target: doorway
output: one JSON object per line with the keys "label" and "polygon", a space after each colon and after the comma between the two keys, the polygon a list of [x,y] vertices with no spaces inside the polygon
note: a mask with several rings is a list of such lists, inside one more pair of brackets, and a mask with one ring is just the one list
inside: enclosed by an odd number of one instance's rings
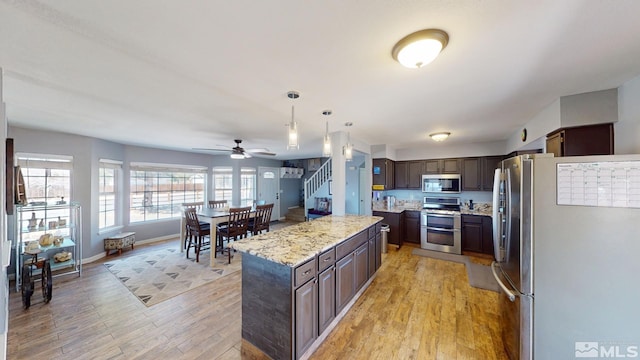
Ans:
{"label": "doorway", "polygon": [[258,194],[256,200],[265,202],[266,204],[273,203],[274,207],[271,216],[271,221],[279,220],[280,216],[280,197],[279,168],[265,167],[258,167]]}

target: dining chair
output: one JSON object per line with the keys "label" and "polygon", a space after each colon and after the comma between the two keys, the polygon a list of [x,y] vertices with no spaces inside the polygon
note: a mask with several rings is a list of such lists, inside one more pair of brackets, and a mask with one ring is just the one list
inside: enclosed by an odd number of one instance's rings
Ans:
{"label": "dining chair", "polygon": [[[204,205],[203,201],[199,202],[186,202],[181,204],[183,211],[187,209],[201,210]],[[187,246],[187,240],[189,236],[189,228],[185,218],[185,238],[183,243],[186,250]],[[210,224],[207,222],[200,222],[200,226],[203,230],[206,229],[210,229]],[[183,215],[184,217],[184,212]]]}
{"label": "dining chair", "polygon": [[274,206],[273,202],[272,204],[256,205],[256,211],[255,216],[250,219],[249,227],[248,231],[250,231],[252,235],[256,235],[260,233],[265,230],[269,232],[270,225],[272,212]]}
{"label": "dining chair", "polygon": [[231,251],[228,247],[224,248],[224,240],[226,239],[227,243],[233,239],[234,241],[240,238],[246,237],[247,230],[249,225],[249,220],[251,211],[251,207],[230,208],[229,213],[228,222],[218,225],[217,230],[217,236],[216,253],[220,252],[221,254],[228,253],[230,263],[232,255],[231,256]]}
{"label": "dining chair", "polygon": [[[211,239],[211,231],[210,227],[204,228],[201,227],[197,216],[197,212],[195,208],[186,208],[184,212],[188,230],[188,242],[186,252],[186,257],[189,258],[189,250],[193,245],[196,255],[196,262],[199,262],[199,256],[201,251],[210,249]],[[210,240],[206,241],[207,236]]]}
{"label": "dining chair", "polygon": [[210,200],[208,203],[209,208],[224,208],[227,203],[227,200]]}

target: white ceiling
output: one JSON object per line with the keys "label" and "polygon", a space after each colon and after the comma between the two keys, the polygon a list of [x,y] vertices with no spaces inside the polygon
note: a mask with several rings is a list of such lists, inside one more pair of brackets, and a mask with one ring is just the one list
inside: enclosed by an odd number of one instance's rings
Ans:
{"label": "white ceiling", "polygon": [[[275,0],[267,1],[75,0],[23,1],[0,0],[0,65],[4,70],[4,96],[10,125],[67,132],[136,145],[187,150],[198,147],[234,146],[232,139],[241,138],[246,148],[268,148],[284,159],[320,156],[326,118],[320,112],[331,108],[330,131],[345,131],[344,122],[351,121],[350,136],[368,144],[386,144],[395,149],[439,146],[426,138],[430,132],[451,131],[447,144],[504,141],[542,109],[561,96],[617,87],[640,73],[640,1],[556,0],[517,1],[439,0],[335,0],[313,1]],[[438,59],[422,69],[405,69],[392,59],[391,50],[396,41],[413,31],[436,27],[447,31],[451,41]],[[286,127],[293,105],[300,130],[301,149],[286,151]],[[292,101],[285,96],[288,90],[298,90],[302,98]]]}

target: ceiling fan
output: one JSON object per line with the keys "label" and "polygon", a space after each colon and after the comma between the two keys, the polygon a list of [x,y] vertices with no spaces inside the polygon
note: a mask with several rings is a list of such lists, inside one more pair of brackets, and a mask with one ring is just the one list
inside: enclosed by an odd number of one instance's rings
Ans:
{"label": "ceiling fan", "polygon": [[216,145],[218,146],[227,147],[227,149],[221,149],[199,148],[194,148],[194,150],[216,151],[229,153],[232,159],[241,159],[250,158],[252,154],[258,155],[269,156],[275,156],[276,154],[272,152],[265,148],[249,149],[245,149],[240,146],[243,140],[239,139],[235,139],[236,147],[229,147],[222,145]]}

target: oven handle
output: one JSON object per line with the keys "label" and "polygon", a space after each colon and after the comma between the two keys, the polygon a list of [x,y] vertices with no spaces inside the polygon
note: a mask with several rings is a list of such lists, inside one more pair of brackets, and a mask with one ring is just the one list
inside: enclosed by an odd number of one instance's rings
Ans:
{"label": "oven handle", "polygon": [[452,232],[450,233],[456,232],[461,230],[457,229],[450,229],[446,228],[432,227],[426,226],[425,228],[428,230],[440,231],[445,232]]}
{"label": "oven handle", "polygon": [[426,212],[424,214],[430,217],[450,218],[460,217],[460,215],[458,214],[453,215],[443,214],[438,214]]}

